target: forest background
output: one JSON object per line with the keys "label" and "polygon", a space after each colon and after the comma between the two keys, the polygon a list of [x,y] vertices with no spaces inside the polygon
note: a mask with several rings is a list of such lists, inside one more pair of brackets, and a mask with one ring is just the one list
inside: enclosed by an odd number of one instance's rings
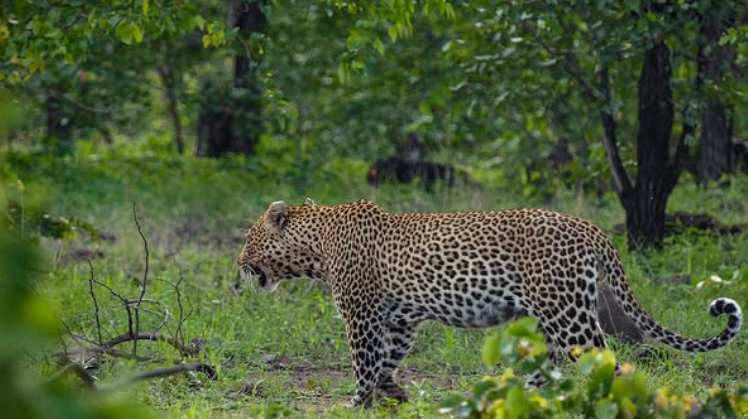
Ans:
{"label": "forest background", "polygon": [[[256,415],[297,414],[334,410],[353,391],[342,329],[324,287],[295,283],[272,297],[258,294],[237,278],[234,260],[243,240],[242,230],[275,199],[300,204],[308,196],[331,205],[368,197],[390,211],[496,210],[511,207],[545,207],[592,219],[612,236],[624,255],[635,290],[654,317],[684,333],[703,336],[718,327],[701,321],[709,298],[726,293],[746,307],[748,251],[745,229],[748,218],[748,10],[742,1],[467,1],[423,0],[358,1],[141,0],[11,0],[0,5],[0,178],[3,184],[4,238],[30,256],[8,256],[3,269],[21,273],[8,280],[8,320],[6,344],[41,327],[60,339],[45,338],[31,358],[3,344],[3,364],[36,376],[54,375],[58,364],[41,355],[83,345],[100,347],[110,338],[132,332],[132,321],[122,310],[153,304],[146,327],[172,327],[160,331],[178,341],[141,342],[140,350],[180,366],[196,360],[217,370],[219,381],[203,380],[200,371],[142,384],[134,390],[140,400],[174,416],[228,415],[248,409]],[[416,411],[433,411],[443,396],[469,387],[484,372],[477,348],[483,334],[431,325],[408,367]],[[745,333],[731,349],[702,357],[674,354],[649,370],[652,385],[698,394],[712,385],[746,381]],[[100,384],[115,383],[128,371],[148,369],[139,362],[137,338],[124,341],[136,359],[124,360],[107,352],[78,362]],[[112,299],[110,312],[91,308],[97,292]],[[636,345],[618,348],[635,361]],[[190,296],[193,312],[182,306]]]}

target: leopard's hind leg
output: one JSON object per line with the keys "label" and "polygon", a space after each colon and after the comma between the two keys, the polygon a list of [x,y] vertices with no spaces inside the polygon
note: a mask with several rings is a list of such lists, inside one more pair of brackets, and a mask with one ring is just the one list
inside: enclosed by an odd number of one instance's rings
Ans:
{"label": "leopard's hind leg", "polygon": [[[605,349],[606,345],[603,334],[597,320],[597,287],[598,271],[593,263],[589,263],[574,271],[577,275],[553,281],[549,280],[542,282],[531,295],[535,297],[529,313],[539,319],[541,331],[544,335],[552,351],[552,360],[557,367],[565,359],[576,360],[575,352],[576,348],[588,349],[593,348]],[[536,373],[530,380],[538,381],[540,375]]]}
{"label": "leopard's hind leg", "polygon": [[416,325],[406,324],[403,325],[390,323],[386,325],[385,352],[376,392],[377,396],[382,396],[394,399],[399,402],[408,402],[408,393],[401,387],[397,381],[397,371],[402,360],[412,348],[415,336]]}

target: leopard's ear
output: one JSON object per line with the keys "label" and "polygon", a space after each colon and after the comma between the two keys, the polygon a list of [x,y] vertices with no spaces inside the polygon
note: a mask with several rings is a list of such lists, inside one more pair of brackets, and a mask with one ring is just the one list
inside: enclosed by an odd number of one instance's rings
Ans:
{"label": "leopard's ear", "polygon": [[307,197],[304,203],[304,206],[315,206],[316,204],[316,202],[312,199],[308,197]]}
{"label": "leopard's ear", "polygon": [[266,224],[269,229],[280,232],[288,225],[289,219],[289,209],[287,204],[282,201],[276,201],[271,204],[266,212],[265,221]]}

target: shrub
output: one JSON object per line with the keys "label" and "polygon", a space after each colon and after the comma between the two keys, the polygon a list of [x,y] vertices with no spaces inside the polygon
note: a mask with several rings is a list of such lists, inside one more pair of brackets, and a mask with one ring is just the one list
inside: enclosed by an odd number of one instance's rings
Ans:
{"label": "shrub", "polygon": [[[652,389],[648,385],[646,377],[631,364],[622,364],[619,374],[615,374],[616,358],[610,350],[579,350],[576,367],[585,379],[577,381],[563,375],[548,361],[548,348],[541,334],[537,333],[537,320],[524,317],[488,338],[483,347],[483,360],[490,367],[500,360],[510,366],[500,377],[489,377],[476,384],[470,393],[463,395],[456,395],[443,401],[441,412],[455,415],[461,418],[481,418],[512,419],[587,417],[603,419],[624,418],[731,418],[748,414],[748,386],[740,385],[733,389],[714,387],[704,399],[690,395],[682,396],[670,394],[667,388]],[[548,383],[540,388],[526,385],[525,375],[537,371]]]}

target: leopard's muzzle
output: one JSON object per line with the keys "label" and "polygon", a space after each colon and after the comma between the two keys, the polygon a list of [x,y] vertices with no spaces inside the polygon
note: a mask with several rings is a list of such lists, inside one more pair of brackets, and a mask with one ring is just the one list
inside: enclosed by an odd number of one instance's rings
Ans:
{"label": "leopard's muzzle", "polygon": [[267,276],[265,272],[260,268],[256,265],[250,263],[246,263],[241,265],[241,270],[244,275],[250,277],[257,276],[259,285],[264,288],[267,284]]}

